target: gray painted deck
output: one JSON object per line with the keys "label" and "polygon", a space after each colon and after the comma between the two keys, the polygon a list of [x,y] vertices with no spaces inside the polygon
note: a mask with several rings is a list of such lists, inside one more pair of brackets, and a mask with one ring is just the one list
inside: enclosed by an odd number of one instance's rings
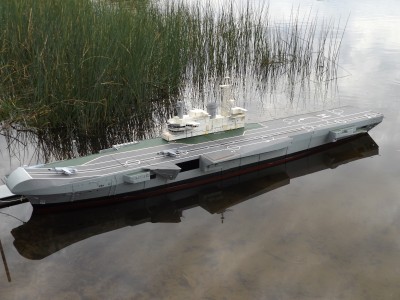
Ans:
{"label": "gray painted deck", "polygon": [[[78,160],[71,160],[72,165],[67,163],[70,161],[64,161],[64,164],[77,169],[77,174],[69,176],[73,179],[110,175],[122,172],[139,170],[165,162],[176,163],[183,161],[197,158],[201,155],[207,153],[214,155],[219,152],[228,150],[233,152],[243,150],[261,144],[266,147],[294,136],[312,132],[317,129],[329,129],[339,127],[344,127],[352,122],[369,118],[379,117],[381,115],[368,110],[362,110],[351,107],[342,107],[342,108],[301,115],[293,117],[263,122],[261,123],[259,128],[244,131],[242,135],[192,144],[173,142],[147,148],[129,150],[120,152],[118,151],[97,155],[88,161],[81,164],[72,164],[80,161]],[[66,179],[66,175],[58,174],[48,169],[53,166],[51,164],[36,168],[26,168],[32,178],[49,178],[53,179],[58,178]],[[176,157],[169,157],[158,154],[161,150],[178,148],[181,153]],[[212,135],[220,135],[216,133]]]}

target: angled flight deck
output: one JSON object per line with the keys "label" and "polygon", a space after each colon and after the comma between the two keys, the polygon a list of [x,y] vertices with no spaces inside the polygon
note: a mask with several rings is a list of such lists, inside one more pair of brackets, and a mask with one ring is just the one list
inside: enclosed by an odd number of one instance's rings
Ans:
{"label": "angled flight deck", "polygon": [[[216,153],[227,150],[233,153],[246,153],[246,151],[256,145],[261,145],[265,147],[286,141],[291,141],[294,136],[312,132],[316,129],[329,129],[333,126],[344,126],[355,121],[379,117],[379,114],[367,110],[362,111],[349,107],[342,107],[342,108],[325,111],[259,123],[259,128],[246,130],[240,135],[232,137],[223,138],[221,133],[215,133],[221,137],[216,141],[208,141],[191,144],[177,142],[167,143],[149,148],[142,148],[141,150],[139,145],[134,145],[128,150],[111,152],[99,155],[81,164],[73,165],[69,165],[68,167],[76,168],[77,172],[73,179],[97,176],[109,175],[126,170],[136,170],[166,162],[167,161],[173,163],[189,158],[194,159],[206,153]],[[56,173],[46,165],[42,167],[26,169],[32,178],[60,178],[60,174]],[[173,157],[159,154],[162,150],[178,149],[180,153]],[[72,159],[70,163],[75,162]]]}
{"label": "angled flight deck", "polygon": [[[76,201],[113,196],[150,189],[162,188],[173,184],[186,183],[205,176],[213,176],[239,168],[244,168],[261,162],[285,157],[362,133],[367,132],[382,121],[384,115],[368,110],[347,106],[338,108],[280,119],[244,125],[244,109],[233,107],[234,115],[218,116],[209,121],[229,129],[216,131],[207,124],[203,125],[185,116],[175,117],[169,120],[170,132],[165,134],[164,138],[148,140],[120,148],[107,149],[98,154],[37,166],[17,168],[7,179],[7,186],[12,193],[25,196],[35,205]],[[207,119],[212,115],[200,110],[193,110],[192,114],[203,114]],[[196,128],[204,131],[196,137]]]}

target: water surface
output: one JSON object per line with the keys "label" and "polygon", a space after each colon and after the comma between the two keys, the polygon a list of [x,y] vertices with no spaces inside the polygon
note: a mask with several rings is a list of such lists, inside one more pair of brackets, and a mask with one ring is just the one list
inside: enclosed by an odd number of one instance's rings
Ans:
{"label": "water surface", "polygon": [[[300,12],[318,11],[320,17],[349,19],[342,45],[336,93],[320,102],[316,99],[299,99],[292,104],[280,99],[267,99],[264,108],[269,117],[336,105],[354,105],[384,112],[384,122],[371,131],[370,135],[379,147],[379,156],[373,146],[368,155],[354,155],[357,159],[330,154],[324,168],[309,164],[294,168],[305,174],[290,177],[287,169],[279,169],[255,182],[223,189],[214,187],[207,191],[176,195],[169,195],[169,199],[118,207],[109,210],[89,211],[80,214],[41,217],[33,213],[29,203],[0,210],[0,240],[9,272],[0,264],[0,299],[90,299],[94,298],[125,299],[398,299],[400,295],[400,207],[399,203],[400,151],[400,35],[400,2],[392,0],[383,3],[374,1],[286,1],[270,3],[271,16],[284,22],[292,7],[300,5]],[[0,140],[3,156],[0,165],[2,176],[21,163],[15,158],[10,162],[6,154],[4,141]],[[314,166],[317,172],[310,171],[307,166]],[[333,163],[350,160],[347,164]]]}

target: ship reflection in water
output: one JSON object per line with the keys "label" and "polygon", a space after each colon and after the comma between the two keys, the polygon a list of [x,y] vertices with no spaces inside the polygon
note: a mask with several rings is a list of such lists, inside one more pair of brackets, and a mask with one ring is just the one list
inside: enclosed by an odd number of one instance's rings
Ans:
{"label": "ship reflection in water", "polygon": [[332,147],[284,164],[216,183],[189,190],[172,193],[157,197],[131,201],[114,205],[52,214],[40,214],[34,210],[29,221],[11,231],[15,239],[14,244],[20,254],[29,259],[42,259],[68,246],[93,236],[128,226],[133,226],[149,222],[177,223],[181,221],[182,211],[199,206],[203,208],[212,214],[220,214],[223,222],[225,211],[235,205],[290,183],[290,179],[320,171],[329,168],[333,169],[342,164],[378,154],[378,146],[369,135],[365,134],[336,144]]}

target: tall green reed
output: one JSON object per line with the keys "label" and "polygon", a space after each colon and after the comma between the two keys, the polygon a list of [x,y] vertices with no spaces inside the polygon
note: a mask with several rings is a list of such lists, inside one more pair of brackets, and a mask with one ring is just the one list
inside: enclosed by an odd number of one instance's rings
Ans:
{"label": "tall green reed", "polygon": [[316,20],[309,16],[300,21],[298,13],[292,12],[291,21],[284,26],[276,26],[270,23],[267,6],[257,13],[248,5],[238,12],[232,1],[230,8],[218,13],[209,6],[199,3],[191,7],[181,3],[171,2],[154,4],[144,0],[113,1],[105,0],[38,0],[32,1],[4,0],[0,4],[0,109],[1,133],[7,136],[10,142],[21,137],[15,133],[26,132],[31,133],[30,137],[44,149],[46,161],[52,157],[64,158],[72,155],[72,140],[76,140],[79,152],[83,154],[94,152],[113,144],[153,135],[172,112],[174,103],[188,84],[201,93],[210,81],[216,82],[227,75],[240,77],[253,76],[272,88],[279,78],[284,78],[288,83],[304,82],[313,74],[318,79],[329,81],[338,58],[339,43],[332,43],[340,30],[331,23],[327,24],[316,38]]}

